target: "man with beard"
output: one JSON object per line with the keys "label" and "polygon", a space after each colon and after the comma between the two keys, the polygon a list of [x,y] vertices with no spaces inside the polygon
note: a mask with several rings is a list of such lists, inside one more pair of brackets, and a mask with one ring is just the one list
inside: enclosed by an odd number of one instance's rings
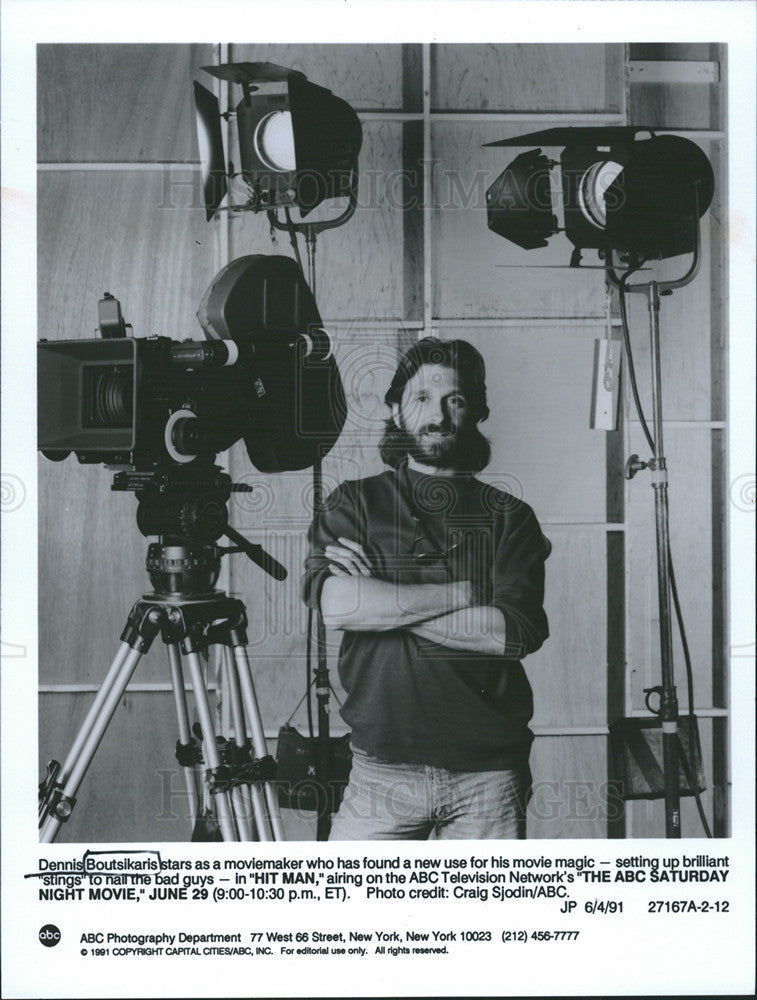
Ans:
{"label": "man with beard", "polygon": [[474,478],[489,463],[490,447],[476,425],[488,416],[483,358],[469,343],[428,338],[413,345],[401,360],[384,400],[392,409],[379,450],[390,471],[337,487],[313,522],[303,584],[305,603],[320,609],[326,626],[343,631],[338,671],[347,696],[341,714],[352,731],[353,763],[348,787],[331,829],[332,840],[525,837],[525,809],[532,781],[528,762],[531,741],[532,691],[519,659],[539,648],[549,634],[543,607],[544,564],[550,548],[529,505]]}

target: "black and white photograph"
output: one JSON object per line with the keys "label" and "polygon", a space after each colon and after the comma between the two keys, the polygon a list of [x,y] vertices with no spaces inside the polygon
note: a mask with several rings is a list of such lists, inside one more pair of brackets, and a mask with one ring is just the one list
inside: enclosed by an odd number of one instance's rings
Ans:
{"label": "black and white photograph", "polygon": [[[5,928],[26,908],[40,941],[28,944],[29,963],[66,958],[73,980],[15,970],[10,996],[94,996],[124,969],[123,996],[214,995],[211,984],[232,968],[227,995],[397,995],[397,973],[408,967],[407,995],[499,995],[493,968],[517,955],[516,994],[749,993],[753,885],[754,505],[753,56],[734,28],[739,12],[754,39],[754,10],[748,3],[390,4],[392,32],[374,4],[312,4],[292,5],[290,24],[267,4],[227,5],[239,20],[208,15],[181,27],[28,28],[20,3],[11,3],[3,40],[3,779]],[[617,939],[631,926],[635,948],[653,950],[659,972],[618,973]],[[599,986],[582,985],[575,962],[597,952]],[[706,957],[731,942],[732,977]],[[160,964],[180,977],[156,990],[147,983]],[[627,15],[660,9],[659,33]],[[9,96],[12,70],[23,63],[27,89]],[[682,960],[685,936],[703,945],[700,957]],[[569,970],[562,986],[549,962],[560,953]],[[482,961],[481,979],[464,990],[465,970]],[[457,32],[452,7],[479,18]],[[524,19],[507,32],[507,8]]]}
{"label": "black and white photograph", "polygon": [[[478,45],[41,45],[37,52],[38,158],[40,761],[65,753],[118,648],[129,659],[75,754],[49,782],[48,829],[68,810],[65,837],[74,840],[182,840],[211,806],[224,804],[224,839],[252,839],[236,826],[232,792],[190,795],[184,779],[190,755],[235,780],[296,729],[317,761],[319,728],[353,733],[353,781],[339,827],[349,839],[502,837],[520,809],[534,838],[654,837],[674,821],[686,836],[728,836],[729,825],[726,636],[725,275],[728,247],[723,228],[727,147],[722,46]],[[247,759],[212,759],[218,736]],[[671,817],[666,816],[665,763],[673,769]],[[664,756],[663,724],[673,722],[673,757]],[[231,665],[228,654],[246,646],[248,665]],[[182,693],[201,677],[198,705]],[[265,741],[245,751],[254,724]],[[257,693],[249,719],[244,683]],[[313,838],[299,821],[289,836]]]}

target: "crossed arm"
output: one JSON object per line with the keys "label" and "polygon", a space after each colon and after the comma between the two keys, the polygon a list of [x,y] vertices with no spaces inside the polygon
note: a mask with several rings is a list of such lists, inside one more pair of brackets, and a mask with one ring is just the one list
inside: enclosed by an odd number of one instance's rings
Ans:
{"label": "crossed arm", "polygon": [[338,538],[339,545],[326,545],[325,552],[332,574],[323,583],[320,604],[324,622],[328,627],[349,631],[379,631],[404,628],[423,638],[453,649],[471,651],[489,655],[502,655],[505,644],[505,621],[502,612],[493,606],[473,604],[472,583],[466,580],[443,584],[396,584],[373,577],[368,560],[361,545],[346,538]]}

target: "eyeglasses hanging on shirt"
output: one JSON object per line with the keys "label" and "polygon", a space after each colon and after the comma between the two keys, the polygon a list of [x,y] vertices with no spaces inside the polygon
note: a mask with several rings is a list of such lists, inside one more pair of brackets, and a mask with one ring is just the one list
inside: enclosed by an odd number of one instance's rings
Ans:
{"label": "eyeglasses hanging on shirt", "polygon": [[444,565],[448,570],[450,567],[450,560],[460,549],[463,541],[459,539],[445,549],[441,549],[432,539],[422,519],[413,497],[413,489],[405,464],[403,468],[406,498],[411,515],[415,522],[415,529],[412,543],[408,554],[416,564],[427,565]]}
{"label": "eyeglasses hanging on shirt", "polygon": [[444,550],[435,547],[425,532],[417,514],[413,512],[415,523],[415,531],[409,554],[416,563],[428,565],[445,564],[448,568],[450,559],[461,547],[461,541],[456,542]]}

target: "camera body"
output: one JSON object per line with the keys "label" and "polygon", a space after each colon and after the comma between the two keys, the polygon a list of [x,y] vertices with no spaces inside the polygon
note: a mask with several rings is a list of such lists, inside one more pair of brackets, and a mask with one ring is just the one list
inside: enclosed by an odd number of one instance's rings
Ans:
{"label": "camera body", "polygon": [[339,372],[314,299],[295,261],[287,257],[252,255],[232,261],[214,279],[202,300],[198,316],[207,341],[176,341],[164,336],[137,338],[124,336],[125,323],[101,325],[103,338],[38,342],[38,447],[49,459],[62,460],[74,451],[81,463],[103,463],[139,472],[213,462],[215,456],[243,438],[251,461],[260,472],[271,473],[307,468],[332,448],[346,420],[346,403]]}

